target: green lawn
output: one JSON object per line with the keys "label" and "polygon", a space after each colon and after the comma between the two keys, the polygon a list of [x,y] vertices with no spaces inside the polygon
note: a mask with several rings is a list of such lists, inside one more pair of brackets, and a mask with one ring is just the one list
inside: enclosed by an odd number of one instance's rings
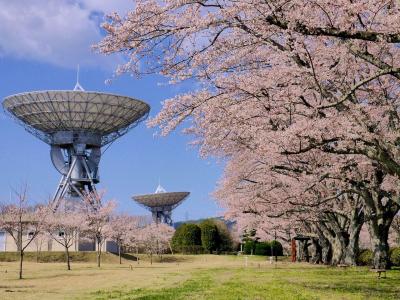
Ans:
{"label": "green lawn", "polygon": [[72,271],[66,271],[63,263],[26,263],[25,280],[17,280],[17,262],[0,262],[0,299],[143,299],[300,299],[400,299],[400,270],[388,271],[386,279],[380,279],[366,268],[354,268],[342,269],[304,264],[293,264],[286,262],[271,265],[261,257],[249,257],[248,266],[245,268],[244,257],[202,255],[198,256],[185,256],[165,257],[166,262],[152,264],[143,260],[138,264],[132,261],[126,261],[121,265],[108,263],[98,270],[93,263],[74,263]]}

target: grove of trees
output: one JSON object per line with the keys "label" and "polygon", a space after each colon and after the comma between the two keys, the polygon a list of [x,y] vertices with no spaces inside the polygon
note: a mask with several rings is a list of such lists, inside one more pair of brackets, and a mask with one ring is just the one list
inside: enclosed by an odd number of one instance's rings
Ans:
{"label": "grove of trees", "polygon": [[226,209],[228,217],[236,220],[242,229],[257,229],[257,235],[270,237],[276,231],[280,240],[289,240],[298,233],[312,237],[324,264],[355,264],[361,229],[367,226],[373,252],[373,266],[378,269],[390,267],[388,236],[392,223],[400,208],[400,131],[399,101],[400,84],[400,2],[394,1],[370,0],[366,1],[326,0],[317,1],[297,0],[248,1],[184,0],[165,0],[159,1],[137,0],[132,10],[124,16],[112,14],[103,26],[107,35],[96,47],[98,51],[107,54],[124,52],[130,60],[116,70],[118,74],[127,72],[142,75],[154,73],[165,75],[172,84],[189,83],[182,86],[187,90],[164,102],[162,111],[149,122],[149,126],[158,126],[163,134],[167,134],[188,119],[192,122],[185,132],[193,135],[202,155],[218,157],[226,163],[224,174],[215,196]]}
{"label": "grove of trees", "polygon": [[[121,254],[123,250],[132,252],[139,249],[150,256],[152,263],[153,255],[160,255],[171,252],[171,240],[175,230],[169,225],[151,223],[148,218],[141,216],[129,216],[115,213],[115,201],[104,201],[104,193],[100,192],[87,195],[82,203],[69,203],[63,207],[59,207],[55,213],[49,204],[34,204],[29,200],[26,187],[15,193],[15,199],[10,202],[0,202],[0,229],[6,231],[14,240],[19,256],[19,278],[23,279],[23,264],[24,254],[30,244],[38,239],[45,240],[52,240],[63,247],[65,254],[65,259],[67,266],[67,270],[71,270],[70,256],[71,246],[76,251],[80,242],[85,241],[94,242],[97,253],[97,267],[101,266],[102,250],[106,241],[113,241],[118,245],[119,260],[121,264]],[[38,243],[38,247],[44,246]]]}

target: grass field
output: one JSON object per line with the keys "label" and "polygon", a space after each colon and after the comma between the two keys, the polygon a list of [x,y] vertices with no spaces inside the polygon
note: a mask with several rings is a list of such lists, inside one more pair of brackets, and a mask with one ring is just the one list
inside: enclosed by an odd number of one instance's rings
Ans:
{"label": "grass field", "polygon": [[25,267],[25,279],[17,280],[17,262],[0,262],[0,299],[133,299],[258,299],[400,299],[400,270],[389,271],[386,279],[380,279],[366,268],[359,267],[343,269],[305,264],[292,264],[284,261],[272,265],[261,257],[249,257],[247,268],[243,257],[226,256],[198,255],[200,256],[167,256],[163,263],[157,262],[152,265],[143,259],[139,264],[133,261],[126,261],[121,265],[114,263],[106,263],[99,269],[92,263],[72,263],[72,271],[66,271],[64,263],[44,263],[26,262]]}

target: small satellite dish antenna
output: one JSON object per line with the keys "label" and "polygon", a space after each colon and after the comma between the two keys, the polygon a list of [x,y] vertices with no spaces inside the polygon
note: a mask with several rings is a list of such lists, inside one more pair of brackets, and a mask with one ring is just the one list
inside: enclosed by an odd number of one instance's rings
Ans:
{"label": "small satellite dish antenna", "polygon": [[143,206],[147,209],[151,211],[153,219],[155,223],[164,223],[173,226],[172,215],[172,210],[174,209],[188,197],[190,193],[188,192],[168,192],[159,184],[154,194],[138,195],[132,197],[135,201]]}
{"label": "small satellite dish antenna", "polygon": [[76,82],[75,86],[73,90],[76,91],[85,91],[84,89],[79,82],[79,77],[80,67],[78,63],[77,67]]}

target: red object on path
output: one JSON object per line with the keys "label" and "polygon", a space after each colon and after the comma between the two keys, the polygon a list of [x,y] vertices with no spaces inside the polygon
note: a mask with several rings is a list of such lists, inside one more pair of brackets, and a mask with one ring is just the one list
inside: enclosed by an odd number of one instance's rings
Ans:
{"label": "red object on path", "polygon": [[291,242],[291,260],[292,262],[296,262],[296,243],[295,239],[292,239]]}

